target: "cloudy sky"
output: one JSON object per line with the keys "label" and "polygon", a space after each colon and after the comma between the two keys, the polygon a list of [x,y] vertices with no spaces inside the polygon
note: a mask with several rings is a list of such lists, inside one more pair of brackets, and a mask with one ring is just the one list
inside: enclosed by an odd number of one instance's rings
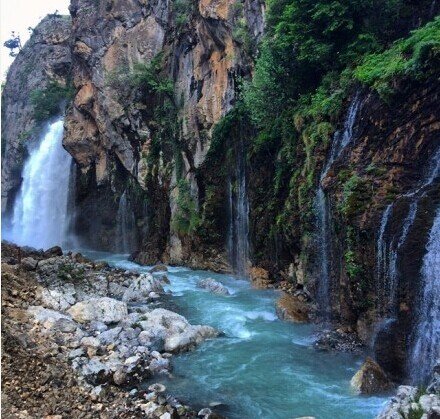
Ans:
{"label": "cloudy sky", "polygon": [[0,34],[1,40],[0,69],[1,80],[4,80],[7,70],[13,59],[9,55],[9,50],[2,45],[8,38],[9,40],[12,31],[19,33],[23,46],[29,37],[28,27],[35,27],[42,18],[49,13],[53,13],[56,9],[61,14],[69,14],[68,10],[69,0],[2,0],[0,3]]}

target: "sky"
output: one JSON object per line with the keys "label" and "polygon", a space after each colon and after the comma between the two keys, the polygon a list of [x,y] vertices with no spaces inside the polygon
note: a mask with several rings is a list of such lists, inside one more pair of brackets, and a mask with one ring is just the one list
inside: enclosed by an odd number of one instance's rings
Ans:
{"label": "sky", "polygon": [[3,46],[4,42],[11,37],[11,31],[14,31],[20,35],[22,46],[28,40],[30,35],[27,28],[36,26],[48,13],[53,13],[56,9],[61,14],[69,14],[68,8],[70,0],[2,0],[0,3],[0,46],[1,50],[0,57],[0,76],[1,80],[5,79],[7,70],[14,59],[8,55],[10,50]]}

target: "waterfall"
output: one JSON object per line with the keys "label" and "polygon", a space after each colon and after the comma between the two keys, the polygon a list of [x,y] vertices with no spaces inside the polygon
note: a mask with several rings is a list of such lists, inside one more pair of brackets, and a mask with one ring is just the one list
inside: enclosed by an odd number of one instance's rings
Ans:
{"label": "waterfall", "polygon": [[116,251],[122,253],[132,253],[136,248],[136,232],[135,217],[128,199],[126,189],[120,197],[117,215],[116,234]]}
{"label": "waterfall", "polygon": [[247,193],[246,170],[246,157],[244,143],[242,139],[240,138],[236,155],[235,173],[233,177],[231,176],[229,182],[228,198],[229,202],[229,215],[228,252],[230,261],[234,274],[240,277],[246,277],[249,260],[249,220],[249,207]]}
{"label": "waterfall", "polygon": [[399,272],[397,264],[400,251],[405,242],[411,228],[416,218],[419,201],[428,187],[440,176],[440,150],[439,148],[430,160],[421,183],[414,190],[405,194],[400,198],[409,200],[408,212],[397,235],[393,236],[389,242],[386,238],[386,231],[389,221],[392,216],[392,211],[394,203],[388,205],[383,214],[380,226],[376,247],[376,279],[378,300],[379,314],[382,315],[387,314],[393,316],[396,308],[397,289]]}
{"label": "waterfall", "polygon": [[330,223],[331,219],[330,206],[324,190],[322,187],[322,183],[332,165],[339,157],[343,151],[352,141],[354,127],[361,104],[360,93],[357,92],[349,107],[345,122],[343,131],[337,131],[334,135],[329,156],[320,176],[318,188],[315,200],[315,210],[317,218],[317,236],[319,267],[319,274],[320,276],[318,284],[317,297],[321,312],[326,313],[330,312],[330,288],[331,264],[330,260],[331,254],[331,244]]}
{"label": "waterfall", "polygon": [[62,146],[63,132],[63,120],[59,119],[48,125],[47,129],[43,132],[40,144],[30,153],[30,157],[24,165],[21,188],[14,204],[11,227],[11,231],[6,234],[7,238],[20,245],[27,245],[39,248],[46,248],[56,245],[64,246],[69,222],[68,212],[69,178],[72,158]]}
{"label": "waterfall", "polygon": [[379,231],[378,238],[376,244],[376,264],[377,292],[379,308],[380,313],[383,313],[386,309],[387,303],[389,299],[388,297],[389,293],[389,284],[387,283],[388,271],[388,261],[389,251],[385,234],[394,205],[391,203],[386,208],[382,216]]}
{"label": "waterfall", "polygon": [[412,379],[416,383],[421,383],[425,381],[431,373],[434,366],[440,357],[440,208],[438,208],[430,234],[421,270],[421,290],[418,305],[419,309],[417,314],[418,320],[417,324],[414,330],[413,345],[410,357],[410,366]]}

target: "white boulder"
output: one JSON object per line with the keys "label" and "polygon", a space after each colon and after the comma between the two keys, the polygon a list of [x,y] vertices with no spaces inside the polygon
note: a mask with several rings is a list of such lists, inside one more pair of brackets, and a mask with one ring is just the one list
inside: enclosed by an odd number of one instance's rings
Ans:
{"label": "white boulder", "polygon": [[126,302],[119,301],[108,297],[103,297],[101,298],[91,298],[91,299],[79,302],[72,306],[68,311],[68,312],[76,322],[83,323],[93,321],[99,321],[106,324],[118,322],[122,320],[128,313]]}
{"label": "white boulder", "polygon": [[145,273],[140,275],[132,281],[128,288],[123,295],[122,300],[126,302],[135,302],[147,300],[149,298],[149,294],[153,292],[158,293],[163,293],[164,291],[161,283],[159,279],[155,278],[149,273]]}

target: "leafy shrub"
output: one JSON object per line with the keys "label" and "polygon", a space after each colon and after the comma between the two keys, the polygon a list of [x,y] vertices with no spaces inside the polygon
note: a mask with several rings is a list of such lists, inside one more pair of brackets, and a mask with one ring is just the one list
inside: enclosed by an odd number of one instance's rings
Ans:
{"label": "leafy shrub", "polygon": [[53,81],[48,84],[46,88],[34,90],[30,96],[33,107],[35,121],[41,122],[55,116],[60,113],[60,107],[63,102],[68,102],[73,98],[74,92],[73,86],[69,85],[63,86],[57,82]]}
{"label": "leafy shrub", "polygon": [[438,70],[440,62],[440,17],[437,17],[434,21],[430,22],[423,27],[412,32],[409,37],[395,42],[392,47],[381,53],[374,53],[366,56],[361,65],[355,69],[354,74],[357,79],[375,89],[386,100],[393,92],[392,83],[399,77],[424,78]]}
{"label": "leafy shrub", "polygon": [[187,235],[194,232],[200,224],[200,221],[195,200],[191,195],[189,182],[184,179],[180,179],[177,184],[178,191],[178,195],[176,203],[177,207],[177,211],[174,215],[172,223],[173,229],[178,233],[182,235]]}

